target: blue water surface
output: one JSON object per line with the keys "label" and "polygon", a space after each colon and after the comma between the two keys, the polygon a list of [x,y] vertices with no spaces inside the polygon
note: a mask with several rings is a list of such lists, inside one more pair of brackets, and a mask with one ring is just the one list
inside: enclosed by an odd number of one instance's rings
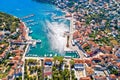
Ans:
{"label": "blue water surface", "polygon": [[[26,23],[27,27],[28,27],[34,32],[29,35],[34,39],[38,39],[42,40],[42,43],[41,44],[37,44],[36,47],[30,47],[30,49],[28,53],[26,54],[32,56],[36,55],[39,56],[48,56],[53,55],[51,56],[59,55],[59,54],[56,50],[52,50],[51,47],[49,38],[47,36],[47,30],[46,32],[45,27],[47,27],[45,22],[46,20],[51,22],[53,21],[52,19],[53,13],[56,16],[60,16],[64,14],[64,13],[53,5],[50,4],[40,3],[30,0],[0,0],[0,11],[16,16],[19,18],[21,18],[28,15],[32,14],[36,15],[34,16],[29,18],[28,20],[34,20],[35,24],[36,22],[37,24],[31,26]],[[27,21],[27,19],[22,20],[25,21]],[[68,22],[65,22],[65,24],[68,24]]]}

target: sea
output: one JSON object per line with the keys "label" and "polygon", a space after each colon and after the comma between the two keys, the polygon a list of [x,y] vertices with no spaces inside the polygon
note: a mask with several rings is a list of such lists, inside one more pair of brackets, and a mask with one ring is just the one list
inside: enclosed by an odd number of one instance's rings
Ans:
{"label": "sea", "polygon": [[[24,21],[26,25],[30,30],[31,33],[28,35],[30,36],[34,39],[39,40],[41,40],[41,42],[40,44],[36,44],[36,46],[30,46],[28,51],[26,55],[27,56],[34,56],[45,57],[59,56],[64,55],[64,49],[66,38],[64,37],[64,33],[65,31],[69,31],[69,24],[70,24],[69,20],[63,19],[55,19],[56,16],[64,16],[65,14],[65,12],[55,6],[51,4],[36,2],[33,0],[0,0],[0,11],[3,12],[10,14],[19,18],[23,20],[21,21]],[[24,17],[29,16],[32,15],[31,17],[26,18]]]}

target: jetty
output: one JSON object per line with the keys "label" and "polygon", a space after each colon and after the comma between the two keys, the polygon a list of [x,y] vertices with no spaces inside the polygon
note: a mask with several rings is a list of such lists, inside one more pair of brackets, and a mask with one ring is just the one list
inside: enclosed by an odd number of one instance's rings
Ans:
{"label": "jetty", "polygon": [[65,16],[54,16],[51,18],[56,19],[65,19]]}
{"label": "jetty", "polygon": [[34,16],[34,14],[30,14],[30,15],[25,16],[19,19],[23,19],[21,20],[29,18]]}
{"label": "jetty", "polygon": [[33,22],[35,21],[32,19],[30,20],[25,21],[26,23]]}
{"label": "jetty", "polygon": [[30,22],[26,25],[31,26],[38,24],[37,22]]}

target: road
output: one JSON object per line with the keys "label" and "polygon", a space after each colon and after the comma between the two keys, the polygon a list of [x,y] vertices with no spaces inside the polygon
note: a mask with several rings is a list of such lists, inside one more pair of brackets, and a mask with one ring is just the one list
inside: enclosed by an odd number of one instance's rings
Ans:
{"label": "road", "polygon": [[25,51],[23,55],[22,61],[24,62],[22,68],[22,80],[24,80],[24,73],[25,61],[25,56],[29,47],[29,43],[26,47]]}
{"label": "road", "polygon": [[84,57],[83,53],[84,55],[83,51],[78,48],[78,46],[72,46],[72,43],[71,42],[73,38],[73,34],[75,31],[75,26],[74,28],[75,24],[74,26],[75,22],[74,24],[75,20],[73,17],[73,14],[72,17],[70,19],[70,35],[69,44],[69,48],[72,50],[77,51],[81,59],[85,58]]}
{"label": "road", "polygon": [[[69,46],[70,50],[77,51],[80,57],[80,59],[84,59],[86,57],[82,54],[84,54],[82,50],[79,49],[77,45],[74,46],[73,47],[71,42],[73,38],[73,34],[75,31],[75,24],[74,26],[75,22],[74,24],[75,20],[73,17],[73,14],[72,17],[68,20],[70,20],[70,29],[69,42]],[[83,77],[87,76],[86,75],[85,69],[82,71],[75,71],[77,79],[78,78]],[[69,79],[71,80],[71,78]]]}

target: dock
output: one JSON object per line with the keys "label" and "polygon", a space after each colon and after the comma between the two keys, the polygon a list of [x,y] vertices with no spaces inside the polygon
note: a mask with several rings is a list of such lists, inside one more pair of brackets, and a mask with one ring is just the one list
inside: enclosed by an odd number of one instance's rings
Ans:
{"label": "dock", "polygon": [[27,40],[26,44],[32,45],[33,48],[34,46],[35,48],[36,44],[40,44],[41,42],[41,40]]}
{"label": "dock", "polygon": [[25,16],[19,19],[23,19],[21,20],[29,18],[34,16],[34,14],[30,14],[30,15]]}
{"label": "dock", "polygon": [[54,16],[51,18],[56,19],[65,19],[65,16]]}

